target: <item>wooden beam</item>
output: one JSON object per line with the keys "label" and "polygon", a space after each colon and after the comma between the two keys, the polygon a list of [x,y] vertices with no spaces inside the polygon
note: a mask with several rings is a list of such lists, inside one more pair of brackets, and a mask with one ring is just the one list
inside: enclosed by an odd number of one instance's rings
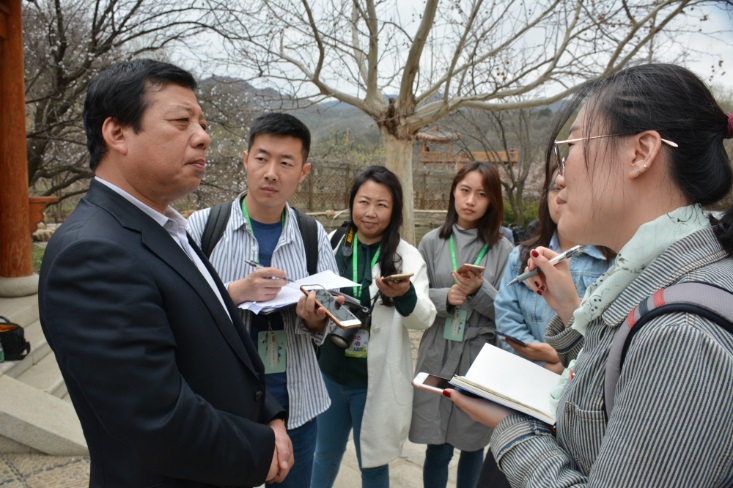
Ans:
{"label": "wooden beam", "polygon": [[29,216],[29,201],[25,123],[24,78],[21,7],[21,0],[0,0],[0,8],[4,22],[4,36],[0,41],[0,124],[0,277],[11,278],[18,278],[32,275],[31,252],[32,241],[28,226]]}
{"label": "wooden beam", "polygon": [[0,40],[7,39],[7,18],[9,14],[9,8],[5,0],[0,0]]}

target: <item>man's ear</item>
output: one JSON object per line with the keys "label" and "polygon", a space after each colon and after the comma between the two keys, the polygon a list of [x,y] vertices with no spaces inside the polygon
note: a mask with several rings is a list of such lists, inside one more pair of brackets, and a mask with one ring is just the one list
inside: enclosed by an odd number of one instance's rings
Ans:
{"label": "man's ear", "polygon": [[640,133],[634,136],[634,152],[629,174],[632,179],[640,176],[647,171],[651,169],[660,152],[662,143],[660,134],[657,131],[649,130]]}
{"label": "man's ear", "polygon": [[247,170],[247,165],[248,153],[247,151],[243,151],[243,157],[242,164],[245,171]]}
{"label": "man's ear", "polygon": [[298,183],[302,183],[310,171],[312,166],[310,162],[304,164],[299,178]]}
{"label": "man's ear", "polygon": [[102,135],[108,150],[113,150],[124,156],[127,155],[129,149],[127,145],[126,128],[119,124],[116,118],[109,117],[103,122],[102,129]]}

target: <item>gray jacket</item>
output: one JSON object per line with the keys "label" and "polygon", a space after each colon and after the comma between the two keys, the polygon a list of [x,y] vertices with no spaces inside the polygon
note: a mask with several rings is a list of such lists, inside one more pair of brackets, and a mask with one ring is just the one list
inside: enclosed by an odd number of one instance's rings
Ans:
{"label": "gray jacket", "polygon": [[[494,300],[512,246],[504,237],[491,247],[479,264],[485,266],[482,288],[461,307],[467,312],[467,321],[463,343],[443,339],[445,319],[453,315],[447,308],[447,297],[449,289],[454,283],[452,276],[452,261],[448,240],[439,238],[439,229],[435,229],[426,234],[418,246],[427,265],[430,284],[429,294],[437,310],[436,319],[423,336],[419,350],[416,372],[426,372],[449,378],[455,374],[464,374],[487,341],[495,343]],[[473,451],[483,448],[488,444],[492,430],[473,421],[446,398],[420,389],[414,389],[413,414],[409,437],[413,443],[438,444],[449,443],[460,450]],[[484,245],[476,238],[477,230],[465,230],[454,225],[453,235],[455,239],[457,264],[473,263]]]}
{"label": "gray jacket", "polygon": [[[639,302],[660,288],[679,282],[694,281],[711,283],[733,291],[733,261],[720,246],[711,229],[704,229],[676,242],[647,267],[621,294],[602,316],[591,323],[584,338],[583,351],[574,368],[575,374],[562,395],[557,412],[557,435],[546,426],[523,415],[510,415],[498,425],[491,439],[492,451],[513,486],[684,487],[733,487],[733,336],[717,325],[696,315],[681,313],[663,315],[647,323],[635,336],[628,351],[617,387],[615,408],[607,424],[604,418],[602,396],[605,365],[615,329]],[[566,330],[557,316],[548,326],[547,339],[571,358],[583,342],[574,330]]]}

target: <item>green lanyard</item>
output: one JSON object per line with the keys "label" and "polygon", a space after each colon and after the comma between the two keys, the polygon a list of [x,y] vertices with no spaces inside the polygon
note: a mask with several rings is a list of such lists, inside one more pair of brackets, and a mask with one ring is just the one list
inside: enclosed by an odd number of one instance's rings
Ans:
{"label": "green lanyard", "polygon": [[[453,271],[457,271],[458,267],[455,250],[454,238],[452,234],[451,235],[449,241],[451,255],[452,261]],[[485,244],[480,251],[478,255],[473,264],[478,265],[486,254],[489,248],[488,244]]]}
{"label": "green lanyard", "polygon": [[[246,196],[242,200],[241,208],[243,215],[247,222],[250,230],[254,237],[254,229],[252,225],[251,219],[245,204]],[[285,218],[285,210],[284,208],[281,218],[281,228],[285,229],[284,228]],[[257,260],[259,264],[259,257],[258,255]]]}
{"label": "green lanyard", "polygon": [[[352,257],[352,281],[356,281],[358,278],[358,235],[355,235],[354,237]],[[377,250],[372,259],[370,270],[374,267],[378,260],[381,249],[381,245]],[[361,287],[353,287],[352,291],[355,298],[360,299],[362,292]]]}

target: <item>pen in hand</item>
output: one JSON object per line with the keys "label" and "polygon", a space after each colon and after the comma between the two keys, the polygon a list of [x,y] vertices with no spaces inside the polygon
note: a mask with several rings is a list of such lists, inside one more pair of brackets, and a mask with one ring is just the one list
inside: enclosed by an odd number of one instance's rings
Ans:
{"label": "pen in hand", "polygon": [[[255,268],[256,269],[262,269],[266,267],[264,266],[259,263],[255,261],[249,260],[245,260],[245,263]],[[266,278],[268,279],[275,280],[286,280],[289,282],[293,282],[295,281],[291,279],[286,277],[287,278],[282,278],[274,276],[270,276]]]}
{"label": "pen in hand", "polygon": [[[576,245],[565,252],[555,257],[548,261],[553,266],[561,262],[579,254],[583,251],[583,245]],[[540,271],[539,267],[535,267],[533,270],[523,273],[519,275],[511,281],[507,283],[507,287],[523,281],[527,279],[537,275]]]}

